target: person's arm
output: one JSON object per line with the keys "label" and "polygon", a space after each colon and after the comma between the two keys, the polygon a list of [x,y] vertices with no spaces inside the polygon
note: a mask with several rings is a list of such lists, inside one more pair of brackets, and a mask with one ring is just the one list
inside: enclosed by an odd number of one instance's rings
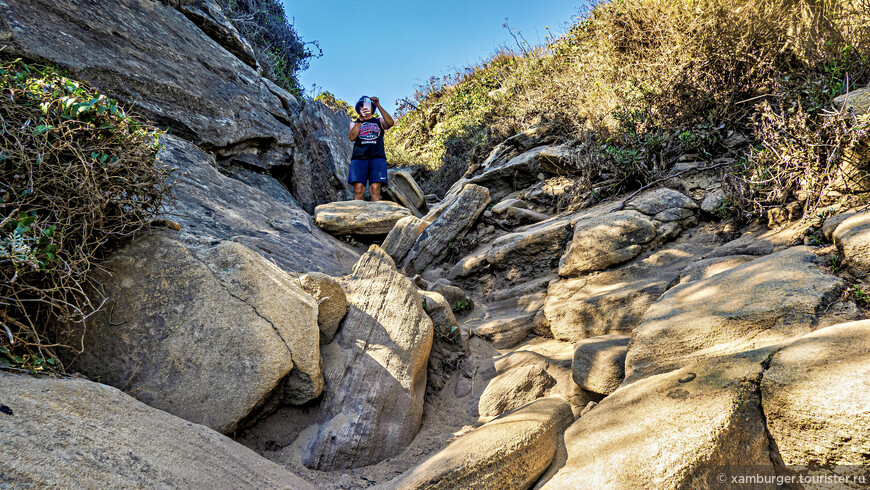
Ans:
{"label": "person's arm", "polygon": [[358,120],[351,122],[349,133],[349,138],[351,141],[355,141],[359,134],[361,126],[361,122]]}
{"label": "person's arm", "polygon": [[380,111],[383,121],[383,129],[385,130],[389,129],[394,126],[395,122],[391,116],[379,103],[379,99],[376,97],[372,97],[371,100]]}

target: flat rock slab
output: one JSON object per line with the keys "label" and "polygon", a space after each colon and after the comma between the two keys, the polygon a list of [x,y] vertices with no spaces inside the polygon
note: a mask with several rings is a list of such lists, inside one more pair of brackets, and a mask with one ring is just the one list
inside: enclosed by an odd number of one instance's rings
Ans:
{"label": "flat rock slab", "polygon": [[648,308],[672,285],[677,283],[680,273],[687,265],[698,259],[711,249],[707,243],[696,244],[685,243],[680,245],[662,249],[621,267],[600,272],[593,275],[560,280],[550,283],[543,311],[553,336],[557,339],[575,342],[586,338],[609,334],[629,335],[640,322]]}
{"label": "flat rock slab", "polygon": [[316,207],[314,215],[317,226],[331,234],[340,236],[345,235],[387,235],[400,219],[411,216],[411,212],[402,205],[388,201],[381,201],[373,202],[358,200],[327,203]]}
{"label": "flat rock slab", "polygon": [[500,415],[505,412],[519,408],[534,400],[546,396],[549,390],[556,384],[556,380],[541,367],[537,365],[529,365],[511,369],[497,376],[491,380],[481,395],[478,404],[478,412],[481,418],[486,419]]}
{"label": "flat rock slab", "polygon": [[617,389],[625,377],[625,358],[628,350],[629,336],[617,335],[608,335],[584,339],[577,343],[572,365],[572,378],[582,389],[604,395],[609,395]]}
{"label": "flat rock slab", "polygon": [[388,484],[390,488],[415,489],[451,489],[458,488],[487,490],[528,488],[550,465],[555,455],[561,433],[573,419],[570,406],[563,400],[554,396],[537,400],[515,411],[505,414],[462,436],[418,466],[408,471],[397,480]]}
{"label": "flat rock slab", "polygon": [[564,435],[568,454],[567,462],[543,488],[548,489],[582,488],[718,488],[718,475],[728,466],[752,467],[753,472],[774,475],[765,428],[758,385],[763,369],[762,365],[772,352],[757,351],[699,363],[671,373],[647,378],[616,390],[569,427]]}
{"label": "flat rock slab", "polygon": [[785,464],[819,468],[850,465],[867,473],[868,455],[870,451],[870,379],[870,321],[866,320],[823,328],[798,339],[774,355],[761,383],[763,406],[771,436],[776,440],[779,451]]}
{"label": "flat rock slab", "polygon": [[489,191],[485,188],[470,183],[462,189],[453,201],[422,233],[406,256],[402,268],[405,273],[411,275],[421,273],[431,265],[435,265],[447,257],[452,244],[461,239],[472,226],[490,203]]}
{"label": "flat rock slab", "polygon": [[734,268],[756,259],[756,256],[748,255],[734,255],[730,256],[716,257],[700,260],[689,265],[681,272],[680,281],[682,283],[706,279],[720,273]]}
{"label": "flat rock slab", "polygon": [[626,382],[680,368],[702,359],[777,343],[812,331],[822,311],[838,297],[844,286],[842,281],[821,268],[818,257],[807,247],[795,247],[756,260],[704,280],[681,284],[671,289],[649,308],[634,333],[626,362]]}
{"label": "flat rock slab", "polygon": [[285,469],[211,429],[184,420],[146,405],[112,387],[80,379],[50,379],[0,372],[0,402],[5,410],[0,416],[0,488],[142,488],[159,486],[169,488],[291,488],[308,489],[314,487]]}
{"label": "flat rock slab", "polygon": [[326,393],[317,414],[318,429],[303,450],[302,461],[309,468],[323,470],[345,469],[373,464],[400,453],[412,440],[420,428],[427,377],[427,363],[433,339],[433,324],[424,311],[421,298],[411,280],[398,272],[392,259],[378,246],[373,245],[354,268],[354,273],[344,281],[349,308],[335,341],[323,348],[323,359]]}
{"label": "flat rock slab", "polygon": [[857,277],[866,278],[870,275],[870,211],[865,211],[848,217],[837,226],[832,235],[833,240],[842,254],[850,271]]}
{"label": "flat rock slab", "polygon": [[[323,389],[317,321],[317,306],[312,297],[300,289],[296,280],[250,249],[234,242],[221,242],[216,245],[183,244],[172,231],[156,231],[132,242],[112,255],[95,275],[110,299],[105,308],[89,319],[84,339],[84,353],[78,356],[71,368],[113,386],[133,392],[138,400],[193,422],[203,424],[225,434],[236,429],[239,422],[261,405],[279,386],[279,382],[291,383],[293,392],[287,395],[300,404],[319,396]],[[76,328],[71,339],[82,336]]]}

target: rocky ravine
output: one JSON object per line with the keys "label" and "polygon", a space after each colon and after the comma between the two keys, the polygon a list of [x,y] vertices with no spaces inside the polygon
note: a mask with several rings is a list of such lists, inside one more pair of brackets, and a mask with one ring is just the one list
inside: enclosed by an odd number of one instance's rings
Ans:
{"label": "rocky ravine", "polygon": [[[315,103],[296,101],[257,74],[243,44],[211,1],[119,0],[110,8],[81,0],[0,1],[0,43],[27,59],[56,63],[173,129],[160,157],[177,168],[173,217],[181,230],[155,229],[114,252],[99,274],[109,301],[84,334],[86,352],[71,365],[89,379],[47,379],[0,371],[0,487],[101,486],[336,488],[710,488],[748,464],[759,474],[787,476],[799,470],[826,477],[866,475],[870,459],[870,319],[855,298],[870,270],[870,211],[829,209],[828,219],[779,229],[729,229],[709,214],[722,195],[718,174],[691,160],[678,164],[694,170],[625,202],[614,200],[574,212],[557,213],[554,204],[570,180],[570,145],[555,146],[544,128],[512,136],[458,182],[439,203],[428,203],[407,174],[394,192],[397,205],[341,204],[347,152],[342,117]],[[343,236],[349,232],[378,243],[367,249],[350,247],[320,229]],[[802,244],[808,231],[833,242],[816,247]],[[829,265],[836,252],[844,267]],[[839,486],[862,487],[851,479]]]}

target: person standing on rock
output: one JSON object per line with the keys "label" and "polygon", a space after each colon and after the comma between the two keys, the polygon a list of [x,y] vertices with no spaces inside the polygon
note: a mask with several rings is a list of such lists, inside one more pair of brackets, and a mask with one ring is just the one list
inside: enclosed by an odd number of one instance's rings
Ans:
{"label": "person standing on rock", "polygon": [[[394,126],[394,120],[379,103],[379,98],[362,96],[355,106],[355,110],[361,116],[350,124],[349,139],[354,142],[348,178],[348,183],[354,186],[354,200],[364,200],[366,186],[368,183],[371,202],[380,201],[381,186],[387,184],[387,169],[386,156],[384,148],[384,131]],[[377,118],[373,117],[373,108],[379,110],[383,117]]]}

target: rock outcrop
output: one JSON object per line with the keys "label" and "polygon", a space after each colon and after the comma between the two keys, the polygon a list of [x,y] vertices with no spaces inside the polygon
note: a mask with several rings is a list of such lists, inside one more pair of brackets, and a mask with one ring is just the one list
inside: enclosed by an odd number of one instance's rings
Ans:
{"label": "rock outcrop", "polygon": [[680,368],[703,359],[773,344],[811,332],[824,309],[837,299],[844,286],[841,280],[820,269],[818,257],[807,247],[795,247],[748,263],[704,280],[682,284],[669,290],[648,310],[634,333],[626,361],[626,382]]}
{"label": "rock outcrop", "polygon": [[414,216],[409,216],[399,220],[386,237],[382,245],[383,249],[391,256],[396,263],[401,263],[425,229],[430,223]]}
{"label": "rock outcrop", "polygon": [[263,458],[252,451],[206,427],[191,423],[146,405],[112,387],[80,379],[50,379],[0,372],[0,405],[0,434],[3,434],[0,455],[0,486],[12,488],[83,488],[138,488],[160,486],[171,488],[289,488],[308,489],[314,487],[282,467]]}
{"label": "rock outcrop", "polygon": [[577,343],[572,365],[572,377],[579,387],[587,391],[604,395],[608,395],[614,392],[622,382],[625,376],[625,360],[630,337],[619,335],[606,335],[583,340]]}
{"label": "rock outcrop", "polygon": [[656,238],[656,228],[650,219],[637,211],[619,211],[614,213],[578,221],[574,228],[573,240],[560,263],[559,275],[565,277],[577,276],[583,273],[605,269],[613,265],[623,263],[639,255],[643,250],[643,246]]}
{"label": "rock outcrop", "polygon": [[121,0],[113,3],[110,10],[100,3],[65,0],[11,0],[0,4],[0,38],[4,39],[6,54],[60,66],[77,79],[89,82],[107,96],[115,98],[144,114],[158,126],[171,128],[172,133],[216,154],[219,161],[265,170],[278,170],[303,208],[311,212],[315,205],[345,198],[348,190],[345,181],[351,146],[345,136],[349,120],[345,114],[330,110],[318,102],[308,102],[303,108],[292,95],[261,76],[252,68],[225,49],[180,11],[160,2],[141,0]]}
{"label": "rock outcrop", "polygon": [[422,233],[406,256],[402,268],[405,273],[411,275],[420,273],[429,266],[445,258],[449,252],[452,243],[462,238],[490,203],[489,191],[485,188],[475,185],[466,185],[456,198]]}
{"label": "rock outcrop", "polygon": [[[102,285],[109,300],[104,309],[90,319],[84,332],[84,353],[76,357],[72,368],[119,389],[129,390],[139,400],[190,421],[205,425],[223,433],[232,432],[249,415],[280,387],[287,399],[300,404],[319,396],[323,389],[317,321],[317,306],[313,299],[298,287],[296,280],[245,246],[231,242],[212,244],[182,243],[174,231],[154,231],[113,254],[94,276]],[[76,327],[72,339],[82,335]]]}
{"label": "rock outcrop", "polygon": [[455,440],[443,450],[429,458],[425,462],[401,476],[399,480],[389,483],[393,488],[414,489],[439,489],[460,488],[483,489],[505,489],[528,488],[550,465],[556,453],[560,434],[573,418],[569,405],[559,398],[549,397],[533,402],[516,411],[505,414]]}
{"label": "rock outcrop", "polygon": [[334,202],[317,206],[314,211],[315,221],[318,226],[325,231],[334,235],[372,235],[377,236],[387,235],[401,219],[410,216],[411,212],[406,208],[396,203],[389,201],[380,201],[374,202],[359,200]]}
{"label": "rock outcrop", "polygon": [[511,369],[491,380],[481,395],[478,405],[478,412],[481,418],[487,419],[521,407],[539,398],[545,397],[549,390],[556,384],[556,380],[541,367],[537,365],[529,365]]}
{"label": "rock outcrop", "polygon": [[398,272],[392,259],[374,244],[355,266],[354,272],[345,282],[349,309],[335,342],[323,347],[323,358],[326,392],[317,416],[318,428],[302,454],[302,461],[309,469],[332,470],[369,465],[395,455],[411,442],[420,427],[426,383],[427,362],[433,338],[432,322],[425,313],[416,286],[407,278]]}

